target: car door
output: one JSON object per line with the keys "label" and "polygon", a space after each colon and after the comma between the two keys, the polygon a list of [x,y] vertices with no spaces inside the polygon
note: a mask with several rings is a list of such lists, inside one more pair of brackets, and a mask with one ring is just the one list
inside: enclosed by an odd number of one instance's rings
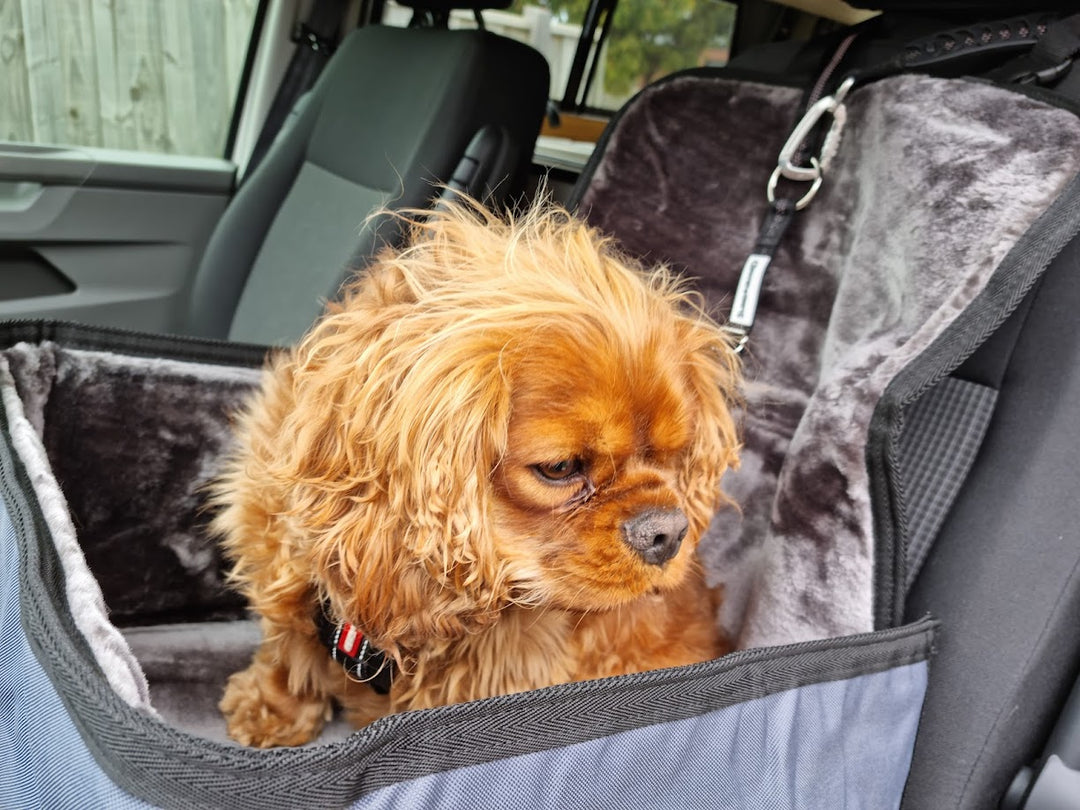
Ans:
{"label": "car door", "polygon": [[[0,3],[0,267],[0,319],[45,317],[155,331],[182,331],[193,274],[208,237],[228,203],[236,183],[238,135],[243,136],[241,113],[256,114],[246,87],[264,88],[271,77],[249,82],[254,67],[274,75],[272,55],[261,54],[261,68],[253,57],[260,33],[290,44],[280,33],[293,20],[296,3],[249,0],[188,0],[176,3],[153,0],[119,0],[109,3],[48,3],[41,0]],[[263,25],[271,6],[271,24]]]}

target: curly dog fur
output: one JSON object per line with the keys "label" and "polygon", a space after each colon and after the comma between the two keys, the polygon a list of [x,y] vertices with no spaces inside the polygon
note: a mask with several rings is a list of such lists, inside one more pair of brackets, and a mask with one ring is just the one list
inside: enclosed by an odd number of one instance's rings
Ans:
{"label": "curly dog fur", "polygon": [[[406,248],[384,251],[296,348],[271,359],[262,386],[238,421],[238,442],[214,488],[215,528],[233,565],[231,576],[261,618],[263,640],[250,666],[230,678],[221,706],[233,739],[254,746],[297,745],[316,737],[337,701],[357,726],[392,712],[464,701],[562,683],[708,660],[726,651],[695,554],[695,545],[723,498],[720,477],[737,459],[738,441],[729,406],[738,393],[738,369],[729,342],[667,269],[643,272],[594,230],[555,207],[538,208],[513,221],[461,204],[412,223]],[[349,677],[317,639],[316,618],[321,609],[358,627],[397,667],[389,696]]]}

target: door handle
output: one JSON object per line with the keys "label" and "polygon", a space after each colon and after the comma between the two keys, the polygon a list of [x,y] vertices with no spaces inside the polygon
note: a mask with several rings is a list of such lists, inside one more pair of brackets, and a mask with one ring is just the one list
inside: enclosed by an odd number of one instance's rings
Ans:
{"label": "door handle", "polygon": [[0,181],[13,181],[17,184],[22,181],[61,185],[81,185],[93,171],[96,161],[85,152],[70,148],[41,146],[29,144],[4,144],[0,149]]}
{"label": "door handle", "polygon": [[0,213],[12,213],[26,211],[35,203],[42,193],[44,187],[41,183],[33,182],[10,182],[0,181]]}

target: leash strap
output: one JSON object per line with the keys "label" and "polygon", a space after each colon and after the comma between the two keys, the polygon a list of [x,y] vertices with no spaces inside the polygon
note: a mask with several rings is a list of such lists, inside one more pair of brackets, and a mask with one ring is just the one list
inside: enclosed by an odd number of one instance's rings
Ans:
{"label": "leash strap", "polygon": [[[812,90],[807,109],[780,151],[777,164],[767,183],[766,195],[769,205],[753,249],[743,265],[730,314],[723,329],[731,337],[735,353],[741,353],[749,341],[766,272],[796,213],[806,208],[812,201],[822,185],[825,172],[838,151],[841,133],[846,119],[845,98],[855,83],[853,78],[844,79],[833,94],[818,98],[856,36],[852,34],[842,42]],[[809,152],[811,139],[826,115],[831,120],[817,155],[809,157],[809,165],[804,165]],[[811,184],[799,198],[778,196],[777,191],[781,180]]]}
{"label": "leash strap", "polygon": [[[795,214],[808,206],[819,192],[830,164],[837,153],[846,119],[845,98],[855,86],[902,72],[937,69],[947,62],[962,63],[974,56],[985,57],[989,52],[1003,54],[1023,47],[1025,54],[987,76],[1005,83],[1025,83],[1052,84],[1068,73],[1080,52],[1080,14],[1050,23],[1042,20],[1032,24],[1025,18],[1016,18],[981,27],[978,31],[959,29],[908,44],[900,56],[883,63],[847,73],[831,95],[823,94],[857,35],[851,34],[841,42],[810,92],[805,111],[778,155],[777,165],[766,184],[766,197],[769,204],[754,247],[743,265],[728,321],[724,327],[737,354],[745,350],[755,319],[765,275]],[[810,184],[801,197],[778,197],[780,182]],[[821,143],[816,155],[809,157],[814,142]],[[823,137],[816,136],[827,123]]]}
{"label": "leash strap", "polygon": [[737,354],[742,351],[749,339],[749,333],[754,323],[761,289],[766,271],[787,229],[794,217],[796,206],[790,199],[778,199],[770,206],[753,250],[744,263],[729,316],[723,328],[733,339],[733,349]]}

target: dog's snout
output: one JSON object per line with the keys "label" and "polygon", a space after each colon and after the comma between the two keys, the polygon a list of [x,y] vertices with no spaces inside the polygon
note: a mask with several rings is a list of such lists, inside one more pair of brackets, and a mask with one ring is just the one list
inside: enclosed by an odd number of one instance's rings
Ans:
{"label": "dog's snout", "polygon": [[680,509],[653,509],[642,513],[626,521],[622,527],[626,543],[647,563],[654,565],[661,565],[676,555],[688,528],[688,519]]}

